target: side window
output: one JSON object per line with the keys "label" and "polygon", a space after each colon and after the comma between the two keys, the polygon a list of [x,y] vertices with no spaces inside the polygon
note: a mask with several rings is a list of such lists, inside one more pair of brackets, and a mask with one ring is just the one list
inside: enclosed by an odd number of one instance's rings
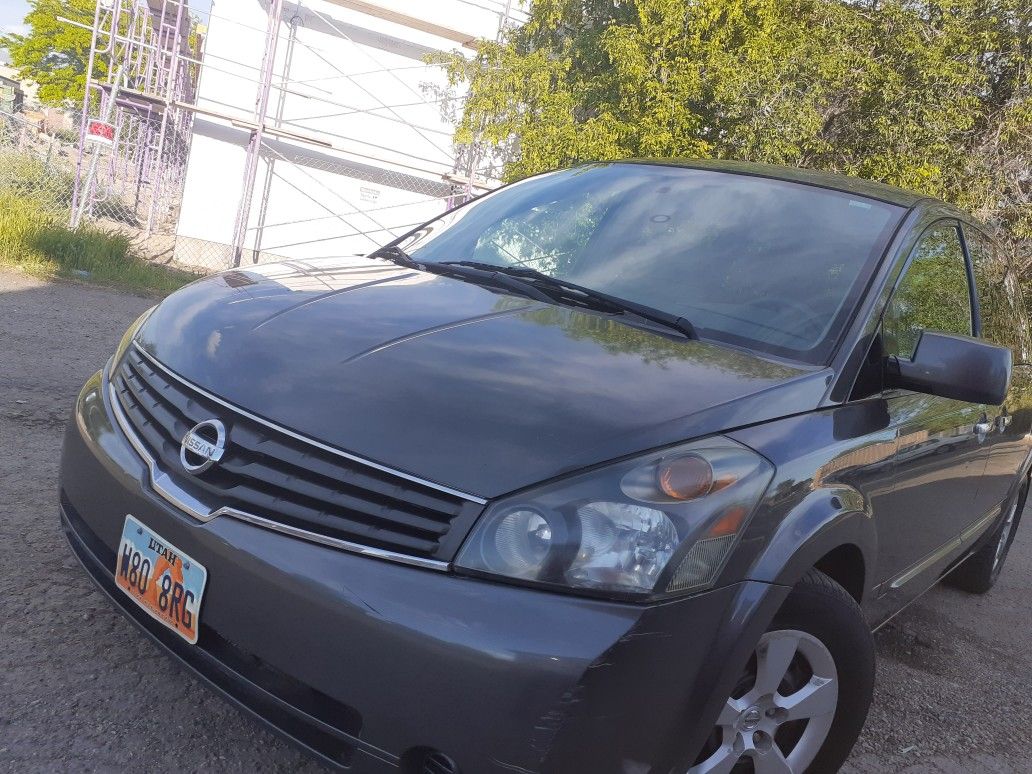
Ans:
{"label": "side window", "polygon": [[1017,362],[1029,349],[1027,324],[1023,310],[1024,305],[1019,284],[1016,277],[1008,277],[1007,262],[985,235],[971,228],[965,227],[965,236],[974,271],[982,325],[982,336],[990,342],[1011,348]]}
{"label": "side window", "polygon": [[969,283],[964,254],[957,226],[952,223],[934,224],[922,237],[915,249],[909,266],[896,288],[887,308],[883,322],[883,335],[886,354],[908,359],[914,355],[922,331],[927,330],[972,335],[972,320]]}

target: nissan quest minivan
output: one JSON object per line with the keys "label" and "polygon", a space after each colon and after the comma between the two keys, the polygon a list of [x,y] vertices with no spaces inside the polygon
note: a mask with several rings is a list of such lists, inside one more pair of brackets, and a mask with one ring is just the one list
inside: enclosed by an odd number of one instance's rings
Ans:
{"label": "nissan quest minivan", "polygon": [[94,581],[127,617],[210,686],[336,770],[411,774],[833,772],[846,761],[872,700],[875,630],[943,577],[969,592],[986,593],[998,579],[1028,495],[1032,437],[1028,336],[1018,289],[982,226],[951,206],[891,187],[828,174],[732,163],[638,161],[591,164],[525,179],[446,213],[367,256],[246,266],[202,279],[173,294],[134,323],[105,367],[85,384],[66,434],[60,485],[60,519],[72,550]]}

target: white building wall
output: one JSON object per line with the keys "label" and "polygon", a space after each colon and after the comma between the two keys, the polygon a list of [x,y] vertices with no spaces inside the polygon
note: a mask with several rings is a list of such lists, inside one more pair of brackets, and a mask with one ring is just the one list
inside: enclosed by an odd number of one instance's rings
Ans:
{"label": "white building wall", "polygon": [[[318,145],[269,131],[263,144],[249,213],[245,263],[257,256],[302,258],[365,253],[445,209],[455,187],[443,179],[456,168],[451,124],[443,117],[438,99],[448,85],[442,68],[424,64],[427,53],[459,49],[457,42],[323,0],[311,0],[285,3],[277,46],[276,65],[266,125],[320,140]],[[260,69],[266,42],[269,0],[215,0],[209,21],[182,206],[179,217],[177,258],[186,263],[209,264],[213,243],[231,244],[244,175],[249,128],[233,121],[253,121]],[[479,37],[496,38],[504,0],[376,0],[378,6]],[[291,19],[296,33],[291,43]]]}

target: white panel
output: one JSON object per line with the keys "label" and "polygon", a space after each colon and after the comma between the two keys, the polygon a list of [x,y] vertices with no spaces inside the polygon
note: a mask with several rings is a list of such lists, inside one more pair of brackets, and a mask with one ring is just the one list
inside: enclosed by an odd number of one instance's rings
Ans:
{"label": "white panel", "polygon": [[[325,139],[329,149],[270,135],[259,165],[250,214],[247,247],[278,256],[303,257],[366,252],[412,226],[444,211],[448,190],[441,178],[456,169],[451,129],[429,87],[446,88],[444,71],[411,57],[424,50],[456,50],[457,43],[321,0],[308,0],[298,10],[297,40],[288,52],[288,23],[296,11],[293,2],[285,2],[277,53],[277,73],[270,96],[267,125]],[[178,231],[182,236],[226,244],[231,241],[243,177],[247,132],[225,120],[197,117],[194,130]],[[264,46],[268,0],[215,0],[206,36],[205,61],[198,90],[198,107],[252,119]],[[505,0],[431,0],[415,3],[398,0],[376,0],[383,7],[494,39]],[[285,90],[283,73],[289,52],[291,61]]]}

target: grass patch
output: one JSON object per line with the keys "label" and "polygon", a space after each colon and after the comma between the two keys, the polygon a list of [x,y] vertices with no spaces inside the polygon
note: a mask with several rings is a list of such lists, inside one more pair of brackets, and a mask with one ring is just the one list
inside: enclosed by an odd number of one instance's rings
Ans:
{"label": "grass patch", "polygon": [[0,182],[0,265],[16,267],[41,278],[63,277],[93,282],[151,295],[166,295],[197,278],[196,274],[147,262],[137,254],[130,238],[126,235],[89,225],[71,229],[66,224],[67,210],[52,206],[55,202],[49,194],[40,194],[12,184],[9,180]]}
{"label": "grass patch", "polygon": [[48,165],[43,159],[27,154],[7,151],[0,153],[0,194],[11,194],[28,200],[37,208],[49,213],[68,212],[70,208],[74,186],[74,178],[71,171],[52,165]]}

